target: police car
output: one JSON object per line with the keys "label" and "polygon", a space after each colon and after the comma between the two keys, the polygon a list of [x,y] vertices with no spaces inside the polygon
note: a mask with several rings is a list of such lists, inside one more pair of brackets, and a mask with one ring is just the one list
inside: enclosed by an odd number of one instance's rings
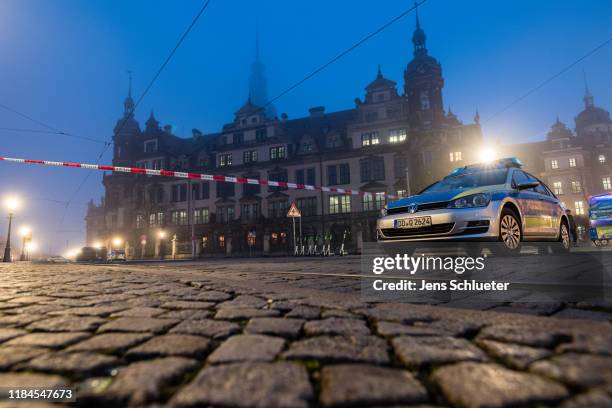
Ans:
{"label": "police car", "polygon": [[377,235],[379,241],[389,242],[394,241],[459,240],[476,241],[480,240],[501,241],[504,249],[510,252],[519,252],[522,241],[550,241],[559,242],[552,248],[567,251],[570,246],[569,224],[560,201],[545,184],[532,175],[521,169],[522,163],[516,158],[506,158],[487,163],[481,163],[458,168],[441,180],[431,185],[416,195],[391,202],[383,208],[377,223]]}

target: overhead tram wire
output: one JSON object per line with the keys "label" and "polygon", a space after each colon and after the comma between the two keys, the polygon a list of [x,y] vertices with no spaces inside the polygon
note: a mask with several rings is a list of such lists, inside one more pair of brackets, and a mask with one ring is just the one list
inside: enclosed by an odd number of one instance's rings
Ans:
{"label": "overhead tram wire", "polygon": [[97,139],[66,132],[21,112],[4,104],[0,103],[0,108],[4,109],[14,114],[43,127],[49,130],[5,127],[0,127],[0,130],[25,133],[41,133],[61,135],[107,145],[107,142]]}
{"label": "overhead tram wire", "polygon": [[[206,0],[206,1],[192,20],[175,45],[156,73],[134,105],[134,111],[136,109],[161,74],[164,69],[171,60],[176,52],[210,4],[211,0]],[[65,218],[68,209],[74,197],[78,194],[85,184],[92,173],[91,170],[84,178],[70,198],[67,203],[59,224],[61,226]],[[98,164],[112,143],[107,143],[97,158],[94,164]],[[119,133],[124,127],[127,122],[128,118],[126,115],[115,133]]]}
{"label": "overhead tram wire", "polygon": [[482,123],[486,123],[498,116],[540,89],[577,65],[592,55],[596,53],[612,42],[612,36],[595,47],[553,75],[549,77],[517,98],[501,109],[488,117]]}
{"label": "overhead tram wire", "polygon": [[295,89],[322,71],[348,54],[392,25],[406,16],[429,0],[422,0],[419,2],[416,0],[414,6],[404,11],[381,26],[338,54],[328,61],[312,71],[303,78],[288,87],[263,105],[260,110],[264,109],[274,102]]}

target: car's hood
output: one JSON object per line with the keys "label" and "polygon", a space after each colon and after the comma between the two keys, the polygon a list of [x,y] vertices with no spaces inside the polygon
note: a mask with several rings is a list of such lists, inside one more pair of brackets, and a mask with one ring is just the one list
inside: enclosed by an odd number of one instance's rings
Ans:
{"label": "car's hood", "polygon": [[487,186],[468,189],[455,190],[442,192],[425,193],[407,197],[389,203],[387,208],[394,208],[403,207],[414,203],[419,204],[448,201],[472,194],[482,193],[487,192],[491,193],[498,190],[503,189],[504,185],[493,185],[491,186]]}

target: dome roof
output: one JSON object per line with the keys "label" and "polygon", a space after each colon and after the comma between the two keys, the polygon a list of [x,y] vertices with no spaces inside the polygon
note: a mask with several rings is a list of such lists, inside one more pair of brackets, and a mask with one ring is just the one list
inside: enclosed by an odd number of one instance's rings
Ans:
{"label": "dome roof", "polygon": [[549,141],[561,139],[567,139],[573,136],[571,131],[567,128],[566,124],[560,121],[558,116],[555,122],[551,127],[550,133],[548,131],[547,138]]}
{"label": "dome roof", "polygon": [[587,107],[575,117],[576,129],[582,129],[590,125],[601,124],[605,124],[609,125],[612,124],[612,120],[610,118],[610,113],[604,109],[592,105]]}

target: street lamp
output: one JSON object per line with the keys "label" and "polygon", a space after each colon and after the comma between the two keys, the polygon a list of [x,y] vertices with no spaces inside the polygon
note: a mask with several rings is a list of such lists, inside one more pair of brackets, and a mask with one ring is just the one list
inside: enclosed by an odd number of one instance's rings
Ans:
{"label": "street lamp", "polygon": [[123,241],[123,239],[119,237],[115,237],[114,239],[113,237],[112,243],[113,247],[120,247],[122,245]]}
{"label": "street lamp", "polygon": [[32,232],[30,227],[26,226],[22,226],[19,231],[19,233],[22,238],[22,243],[20,259],[21,261],[25,261],[28,260],[28,256],[26,255],[26,251],[28,243],[32,238]]}
{"label": "street lamp", "polygon": [[497,154],[494,149],[488,147],[482,148],[479,153],[479,158],[481,162],[485,162],[486,163],[491,162],[497,158]]}
{"label": "street lamp", "polygon": [[4,253],[3,262],[11,262],[11,249],[10,245],[11,241],[11,232],[12,220],[14,217],[14,212],[19,205],[19,199],[16,197],[8,197],[5,202],[5,205],[9,212],[8,216],[9,222],[8,226],[7,239]]}

